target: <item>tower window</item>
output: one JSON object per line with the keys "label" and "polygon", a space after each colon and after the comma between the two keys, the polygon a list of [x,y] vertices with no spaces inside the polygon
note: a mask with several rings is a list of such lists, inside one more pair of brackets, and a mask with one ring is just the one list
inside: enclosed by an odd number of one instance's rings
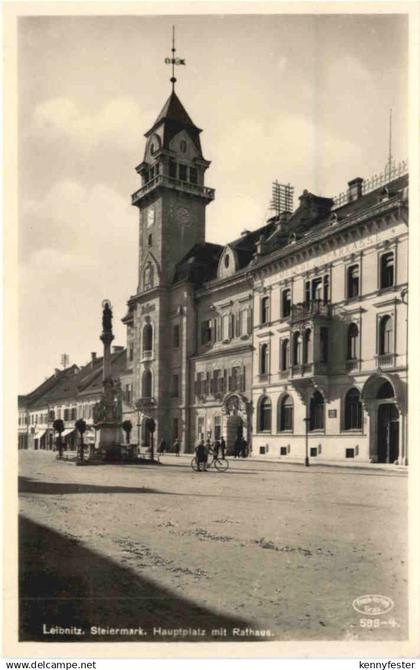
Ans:
{"label": "tower window", "polygon": [[179,168],[179,179],[182,181],[187,181],[187,166],[183,165],[180,165]]}
{"label": "tower window", "polygon": [[175,161],[171,160],[169,162],[169,176],[176,179],[177,177],[177,165]]}
{"label": "tower window", "polygon": [[172,340],[173,346],[174,348],[178,348],[180,345],[180,328],[178,324],[177,324],[173,326],[173,336]]}
{"label": "tower window", "polygon": [[183,139],[180,143],[180,149],[182,153],[186,153],[187,149],[187,142],[184,140]]}
{"label": "tower window", "polygon": [[153,238],[151,233],[150,235],[149,233],[148,238],[148,246],[151,247],[152,245]]}
{"label": "tower window", "polygon": [[224,261],[225,268],[228,268],[230,263],[230,259],[229,255],[226,255]]}
{"label": "tower window", "polygon": [[198,172],[196,168],[190,168],[190,182],[194,184],[197,184],[198,180]]}
{"label": "tower window", "polygon": [[153,329],[152,325],[149,323],[144,325],[143,332],[143,345],[142,349],[143,353],[150,352],[153,350]]}

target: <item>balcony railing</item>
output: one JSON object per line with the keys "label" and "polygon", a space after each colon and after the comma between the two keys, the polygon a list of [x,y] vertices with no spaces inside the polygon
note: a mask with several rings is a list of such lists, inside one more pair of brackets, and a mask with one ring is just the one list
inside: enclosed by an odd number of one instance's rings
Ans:
{"label": "balcony railing", "polygon": [[389,354],[376,355],[377,368],[391,367],[395,367],[395,354],[391,353]]}
{"label": "balcony railing", "polygon": [[304,320],[318,316],[327,317],[331,317],[331,305],[329,302],[318,299],[307,302],[299,303],[292,305],[290,319],[293,322]]}
{"label": "balcony railing", "polygon": [[169,177],[165,175],[157,175],[141,188],[132,195],[132,204],[136,204],[138,200],[158,186],[164,186],[185,192],[188,192],[193,195],[197,195],[207,200],[213,200],[215,195],[215,190],[211,188],[201,185],[192,183]]}

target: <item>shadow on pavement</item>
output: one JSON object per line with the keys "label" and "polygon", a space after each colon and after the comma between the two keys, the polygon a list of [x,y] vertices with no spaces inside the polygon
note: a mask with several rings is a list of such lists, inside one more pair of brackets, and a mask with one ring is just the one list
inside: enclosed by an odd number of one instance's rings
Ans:
{"label": "shadow on pavement", "polygon": [[30,493],[55,495],[64,494],[72,494],[103,493],[107,494],[112,493],[145,494],[177,495],[173,493],[150,488],[141,487],[108,486],[104,485],[84,484],[61,482],[45,482],[19,476],[18,489],[19,493]]}
{"label": "shadow on pavement", "polygon": [[[103,642],[122,641],[128,642],[173,641],[173,637],[153,636],[153,626],[165,629],[189,628],[206,630],[206,635],[198,637],[192,634],[177,639],[185,641],[222,640],[211,636],[211,629],[224,627],[227,633],[223,640],[257,640],[262,638],[248,637],[233,637],[232,628],[245,629],[251,625],[245,621],[221,614],[196,604],[176,594],[152,581],[85,547],[76,540],[71,540],[22,516],[19,525],[19,637],[21,641],[64,641],[68,642],[99,641]],[[101,627],[137,628],[141,626],[149,636],[134,635],[130,636],[121,634],[101,636],[93,635],[90,629],[94,626]],[[72,634],[43,634],[44,627],[47,631],[55,627],[68,628],[75,627]],[[82,629],[86,635],[74,634],[76,629]]]}

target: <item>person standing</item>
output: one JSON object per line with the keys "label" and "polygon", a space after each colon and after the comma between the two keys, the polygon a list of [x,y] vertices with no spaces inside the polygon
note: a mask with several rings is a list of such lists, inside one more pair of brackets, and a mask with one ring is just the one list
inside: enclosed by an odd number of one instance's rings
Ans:
{"label": "person standing", "polygon": [[164,453],[166,449],[166,443],[164,439],[162,438],[159,445],[158,452],[160,454],[164,454]]}
{"label": "person standing", "polygon": [[198,471],[206,471],[206,467],[208,458],[208,450],[202,439],[201,439],[195,450],[197,463],[197,467]]}
{"label": "person standing", "polygon": [[225,456],[226,444],[223,436],[222,435],[220,442],[220,448],[221,458],[225,460]]}

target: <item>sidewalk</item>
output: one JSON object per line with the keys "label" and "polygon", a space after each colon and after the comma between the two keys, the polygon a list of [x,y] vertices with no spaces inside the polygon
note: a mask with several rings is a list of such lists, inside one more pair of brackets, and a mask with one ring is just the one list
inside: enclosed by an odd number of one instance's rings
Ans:
{"label": "sidewalk", "polygon": [[[358,462],[354,460],[350,462],[343,461],[319,460],[312,458],[310,461],[310,467],[317,467],[322,466],[342,468],[349,468],[371,470],[381,470],[391,472],[408,473],[408,466],[380,463],[374,463]],[[301,465],[305,467],[301,460],[286,458],[255,455],[251,454],[246,459],[240,458],[236,459],[232,456],[228,456],[229,461],[248,462],[263,462],[280,464],[285,465]],[[178,456],[172,453],[164,453],[163,458],[167,457],[171,459],[178,460],[182,459],[190,461],[194,455],[193,453],[182,453]],[[163,455],[159,455],[161,460]]]}

